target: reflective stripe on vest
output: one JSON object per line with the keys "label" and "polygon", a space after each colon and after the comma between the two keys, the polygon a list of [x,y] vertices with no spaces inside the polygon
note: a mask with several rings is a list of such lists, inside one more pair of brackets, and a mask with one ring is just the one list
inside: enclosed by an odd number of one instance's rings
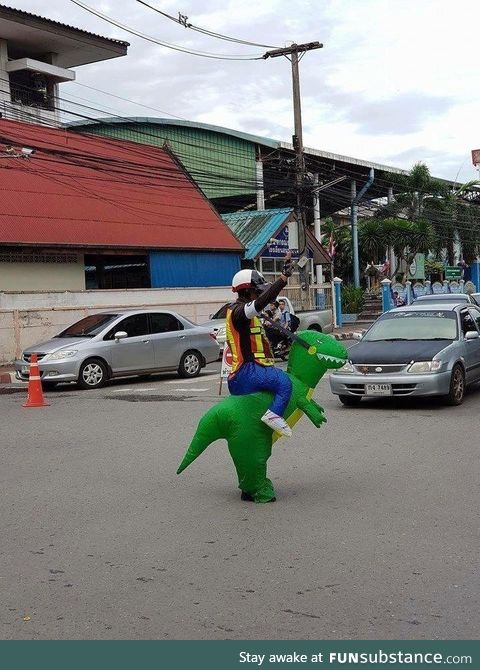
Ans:
{"label": "reflective stripe on vest", "polygon": [[[263,327],[259,318],[255,316],[250,320],[248,328],[250,343],[250,350],[255,361],[262,365],[267,366],[275,365],[271,353],[270,344],[265,334]],[[245,362],[242,351],[240,334],[233,324],[232,319],[232,308],[227,309],[226,328],[226,339],[232,353],[232,366],[231,370],[232,374],[236,372],[241,365]]]}

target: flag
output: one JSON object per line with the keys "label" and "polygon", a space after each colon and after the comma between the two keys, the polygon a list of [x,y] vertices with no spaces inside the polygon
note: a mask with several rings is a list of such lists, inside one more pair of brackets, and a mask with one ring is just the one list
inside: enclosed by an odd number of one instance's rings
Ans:
{"label": "flag", "polygon": [[333,259],[335,255],[335,244],[333,236],[333,230],[330,235],[329,241],[328,252],[331,258]]}

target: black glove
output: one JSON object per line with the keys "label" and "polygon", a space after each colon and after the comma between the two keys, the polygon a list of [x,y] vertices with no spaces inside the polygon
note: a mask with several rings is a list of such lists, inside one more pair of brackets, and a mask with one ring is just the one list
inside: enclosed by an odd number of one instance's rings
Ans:
{"label": "black glove", "polygon": [[282,274],[287,277],[291,277],[293,273],[294,267],[294,261],[290,258],[285,260],[282,270]]}

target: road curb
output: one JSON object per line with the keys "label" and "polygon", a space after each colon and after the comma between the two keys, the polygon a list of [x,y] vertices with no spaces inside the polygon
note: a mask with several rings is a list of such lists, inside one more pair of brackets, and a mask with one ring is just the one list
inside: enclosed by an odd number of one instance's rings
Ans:
{"label": "road curb", "polygon": [[332,334],[335,340],[349,340],[353,339],[353,332],[348,332],[346,333],[334,333]]}
{"label": "road curb", "polygon": [[332,336],[337,340],[350,340],[357,339],[354,337],[355,333],[359,333],[364,334],[366,331],[366,329],[361,329],[361,330],[342,332],[344,333],[332,333]]}
{"label": "road curb", "polygon": [[14,383],[17,381],[15,377],[15,373],[13,372],[0,372],[0,384],[7,384]]}

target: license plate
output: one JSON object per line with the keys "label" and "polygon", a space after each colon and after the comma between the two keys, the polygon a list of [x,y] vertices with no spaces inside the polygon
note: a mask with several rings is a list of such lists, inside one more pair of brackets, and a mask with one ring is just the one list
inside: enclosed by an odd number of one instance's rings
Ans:
{"label": "license plate", "polygon": [[365,385],[365,395],[370,396],[392,396],[392,385],[383,383],[370,383]]}
{"label": "license plate", "polygon": [[29,366],[22,366],[21,370],[21,374],[24,375],[28,375],[29,373]]}

